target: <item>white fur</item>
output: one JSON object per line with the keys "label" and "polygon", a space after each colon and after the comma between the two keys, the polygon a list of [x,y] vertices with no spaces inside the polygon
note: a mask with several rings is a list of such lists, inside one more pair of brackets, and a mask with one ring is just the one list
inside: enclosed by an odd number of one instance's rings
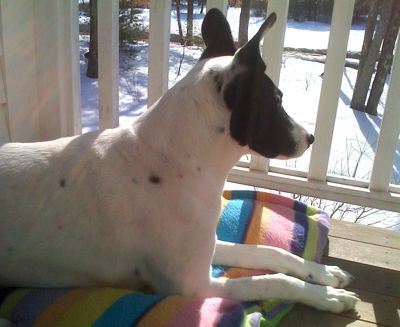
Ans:
{"label": "white fur", "polygon": [[[168,92],[130,128],[118,128],[48,142],[24,144],[18,143],[5,144],[0,150],[0,285],[42,287],[116,286],[134,288],[145,281],[160,293],[205,296],[224,296],[242,300],[253,300],[271,298],[302,302],[319,309],[337,312],[353,308],[357,299],[353,293],[334,288],[346,286],[350,279],[349,275],[336,267],[329,267],[306,261],[282,250],[269,247],[220,243],[216,246],[215,230],[220,210],[220,197],[228,172],[241,156],[251,151],[246,147],[241,147],[229,135],[230,112],[215,89],[210,70],[227,71],[233,57],[221,57],[199,62],[189,74]],[[211,280],[209,273],[214,252],[216,262],[251,268],[271,268],[280,274],[230,280]],[[303,129],[298,127],[299,155],[306,150]],[[281,273],[288,274],[326,286],[315,285]],[[158,178],[157,183],[149,181],[149,177]]]}

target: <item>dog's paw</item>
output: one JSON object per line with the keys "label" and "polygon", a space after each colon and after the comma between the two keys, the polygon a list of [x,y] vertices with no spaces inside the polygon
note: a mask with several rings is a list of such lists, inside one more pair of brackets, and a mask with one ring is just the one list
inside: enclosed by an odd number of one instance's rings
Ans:
{"label": "dog's paw", "polygon": [[323,286],[311,285],[316,288],[312,290],[309,294],[310,298],[305,301],[305,303],[319,310],[332,312],[335,313],[340,313],[344,311],[353,310],[356,304],[359,300],[358,294],[342,289],[338,289],[333,287],[327,286]]}
{"label": "dog's paw", "polygon": [[323,285],[326,285],[338,288],[343,288],[347,286],[354,278],[352,275],[347,272],[336,266],[325,266],[325,278],[328,283]]}
{"label": "dog's paw", "polygon": [[337,288],[344,288],[354,279],[353,276],[340,268],[336,266],[329,266],[313,263],[308,267],[308,271],[305,275],[305,280],[309,282],[332,287]]}

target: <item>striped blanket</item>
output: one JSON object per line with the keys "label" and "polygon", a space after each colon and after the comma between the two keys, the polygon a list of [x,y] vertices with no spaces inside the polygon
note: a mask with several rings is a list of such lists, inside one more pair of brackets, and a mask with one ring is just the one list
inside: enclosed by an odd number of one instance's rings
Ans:
{"label": "striped blanket", "polygon": [[[220,298],[188,298],[180,296],[166,296],[135,292],[131,290],[104,288],[82,289],[4,289],[0,290],[0,316],[15,322],[17,326],[64,326],[68,327],[81,326],[111,327],[140,326],[146,327],[179,326],[274,326],[290,311],[294,304],[270,300],[259,302],[241,302]],[[277,246],[310,260],[320,260],[327,239],[328,227],[328,216],[324,212],[288,198],[273,194],[251,191],[225,191],[223,197],[221,215],[217,230],[218,238],[225,241]],[[216,277],[233,277],[262,274],[266,271],[242,269],[232,267],[212,266],[212,274]]]}

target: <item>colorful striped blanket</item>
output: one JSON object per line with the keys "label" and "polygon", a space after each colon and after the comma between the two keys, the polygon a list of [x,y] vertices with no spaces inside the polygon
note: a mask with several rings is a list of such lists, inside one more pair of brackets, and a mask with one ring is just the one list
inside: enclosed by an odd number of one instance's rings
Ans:
{"label": "colorful striped blanket", "polygon": [[[180,296],[166,296],[136,292],[124,289],[99,288],[87,289],[18,289],[2,288],[0,292],[0,317],[11,320],[18,326],[62,326],[71,327],[78,326],[115,327],[141,326],[145,327],[178,326],[276,326],[283,317],[290,311],[294,304],[270,300],[259,302],[241,302],[220,298],[187,298]],[[307,259],[319,261],[327,239],[329,218],[325,212],[288,198],[273,194],[251,191],[224,191],[221,215],[217,230],[218,239],[232,242],[270,245],[280,247]],[[212,274],[216,277],[233,277],[261,274],[266,272],[232,267],[212,266]]]}

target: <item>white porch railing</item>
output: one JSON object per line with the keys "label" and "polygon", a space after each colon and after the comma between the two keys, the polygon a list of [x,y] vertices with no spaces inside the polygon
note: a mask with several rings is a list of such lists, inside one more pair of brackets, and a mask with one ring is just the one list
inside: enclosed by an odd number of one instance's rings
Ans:
{"label": "white porch railing", "polygon": [[[43,140],[80,133],[79,105],[80,101],[78,22],[78,0],[53,0],[0,0],[0,29],[1,33],[0,56],[0,140],[25,141]],[[327,171],[348,39],[355,0],[335,0],[327,55],[315,130],[316,141],[312,148],[309,172],[270,166],[268,160],[253,156],[248,164],[241,162],[229,175],[229,181],[333,200],[400,212],[400,186],[389,184],[390,177],[400,131],[400,97],[396,93],[400,88],[400,42],[397,43],[389,89],[370,181],[363,181],[344,177],[330,176]],[[98,0],[99,50],[99,106],[100,128],[118,126],[118,0]],[[167,88],[170,17],[171,0],[161,1],[152,0],[150,11],[149,68],[148,103],[153,104]],[[267,34],[268,51],[262,53],[268,64],[267,74],[278,84],[288,10],[288,0],[269,0],[269,10],[277,13],[278,19],[271,33]],[[217,7],[226,13],[227,0],[208,0],[208,8]],[[49,56],[58,58],[50,71],[41,69]],[[49,7],[55,15],[48,18]],[[15,17],[24,17],[23,23]]]}

